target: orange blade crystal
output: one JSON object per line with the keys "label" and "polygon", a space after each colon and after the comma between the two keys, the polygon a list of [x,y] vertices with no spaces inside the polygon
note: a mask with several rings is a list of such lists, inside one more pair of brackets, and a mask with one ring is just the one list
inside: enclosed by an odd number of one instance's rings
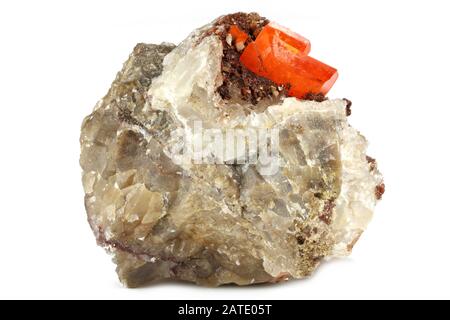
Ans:
{"label": "orange blade crystal", "polygon": [[258,75],[269,79],[280,85],[289,85],[289,95],[300,98],[304,97],[307,93],[321,93],[325,95],[331,88],[338,76],[337,70],[313,58],[307,56],[310,51],[311,46],[309,41],[303,37],[273,22],[264,27],[257,37],[255,41],[247,45],[240,58],[241,63],[248,69]]}
{"label": "orange blade crystal", "polygon": [[232,25],[229,31],[235,43],[245,43],[245,42],[248,38],[248,34],[241,30],[238,26],[234,25]]}
{"label": "orange blade crystal", "polygon": [[295,54],[307,55],[310,53],[311,47],[310,41],[302,36],[274,22],[271,22],[262,30],[263,36],[265,32],[272,37],[272,41],[273,49],[282,51],[287,50]]}
{"label": "orange blade crystal", "polygon": [[286,68],[285,72],[278,72],[275,76],[274,82],[279,83],[290,83],[289,95],[302,98],[308,93],[321,94],[326,95],[337,79],[338,75],[337,70],[309,56],[302,56],[294,58],[292,65]]}

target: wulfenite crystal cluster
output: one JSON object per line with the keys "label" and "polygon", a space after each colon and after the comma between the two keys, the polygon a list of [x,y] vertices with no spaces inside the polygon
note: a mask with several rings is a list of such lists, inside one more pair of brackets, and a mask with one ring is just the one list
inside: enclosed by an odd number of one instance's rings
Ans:
{"label": "wulfenite crystal cluster", "polygon": [[[384,191],[384,185],[374,159],[366,156],[366,139],[348,124],[349,101],[345,99],[329,100],[323,95],[330,88],[324,83],[335,76],[332,68],[322,74],[310,89],[299,80],[310,77],[308,71],[295,78],[295,93],[282,70],[266,69],[267,73],[250,70],[252,50],[277,35],[276,39],[286,39],[294,47],[306,43],[295,35],[257,15],[241,13],[222,17],[195,31],[178,46],[167,44],[156,45],[139,44],[135,48],[107,94],[83,122],[81,136],[81,163],[88,220],[99,244],[112,254],[120,280],[128,287],[137,287],[158,279],[178,279],[209,286],[231,283],[242,285],[308,277],[324,258],[348,255],[370,220],[376,203]],[[243,161],[261,156],[261,150],[250,147],[251,135],[243,137],[247,147],[241,150],[233,143],[234,153],[220,152],[223,145],[196,131],[198,124],[217,133],[237,132],[277,132],[276,140],[263,140],[274,156],[269,163]],[[301,67],[301,62],[309,59],[304,53],[293,68]],[[275,59],[277,53],[269,53],[267,59]],[[201,144],[200,156],[194,147]],[[180,139],[180,132],[188,139]],[[265,63],[261,59],[253,64]],[[319,69],[309,66],[315,72]]]}

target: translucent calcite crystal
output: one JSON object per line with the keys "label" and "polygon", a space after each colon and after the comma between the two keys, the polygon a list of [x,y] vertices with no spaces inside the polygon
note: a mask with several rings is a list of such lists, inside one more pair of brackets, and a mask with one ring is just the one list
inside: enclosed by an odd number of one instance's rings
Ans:
{"label": "translucent calcite crystal", "polygon": [[[264,107],[254,111],[249,102],[223,100],[217,90],[222,83],[223,42],[211,30],[212,24],[195,31],[177,47],[169,44],[153,45],[138,44],[107,94],[83,122],[81,136],[81,163],[88,220],[99,244],[112,254],[121,283],[129,287],[136,287],[158,279],[179,279],[209,286],[231,283],[242,285],[307,277],[326,258],[347,255],[369,222],[383,185],[374,160],[365,156],[367,141],[347,123],[347,100],[310,101],[287,97],[261,102]],[[192,133],[194,121],[201,121],[203,127],[223,130],[235,128],[263,128],[279,130],[279,170],[270,175],[264,174],[262,165],[232,163],[226,158],[227,163],[196,164],[185,160],[191,151],[176,156],[170,151],[181,143],[172,133],[180,129]],[[204,140],[206,147],[213,142]]]}

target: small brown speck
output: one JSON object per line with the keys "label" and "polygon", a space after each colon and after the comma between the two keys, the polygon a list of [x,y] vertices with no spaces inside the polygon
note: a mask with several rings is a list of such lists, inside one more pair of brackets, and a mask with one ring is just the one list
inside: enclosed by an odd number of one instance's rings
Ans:
{"label": "small brown speck", "polygon": [[352,102],[348,99],[345,98],[343,99],[346,103],[346,115],[347,117],[351,115],[351,110]]}
{"label": "small brown speck", "polygon": [[375,170],[377,166],[377,164],[376,159],[373,158],[369,156],[366,156],[366,159],[369,164],[370,170],[371,172]]}
{"label": "small brown speck", "polygon": [[325,203],[323,211],[319,214],[319,219],[328,225],[330,225],[332,220],[332,218],[333,210],[335,206],[334,199],[330,199],[332,200],[329,200]]}
{"label": "small brown speck", "polygon": [[328,100],[328,98],[324,95],[322,93],[318,93],[318,94],[310,92],[311,93],[307,93],[303,98],[305,100],[309,100],[318,102],[322,102]]}
{"label": "small brown speck", "polygon": [[375,189],[375,195],[378,201],[379,200],[380,200],[385,191],[385,185],[386,184],[382,183],[378,185],[377,185]]}
{"label": "small brown speck", "polygon": [[302,236],[297,236],[297,242],[299,245],[303,245],[305,243],[306,239]]}

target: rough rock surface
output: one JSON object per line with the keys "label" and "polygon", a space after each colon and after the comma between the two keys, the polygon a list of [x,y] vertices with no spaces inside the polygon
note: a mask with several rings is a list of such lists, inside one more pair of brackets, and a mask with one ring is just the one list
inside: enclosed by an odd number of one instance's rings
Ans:
{"label": "rough rock surface", "polygon": [[[209,286],[231,283],[242,285],[307,277],[324,258],[348,255],[370,220],[382,185],[382,179],[372,158],[366,158],[366,140],[347,123],[346,100],[327,100],[320,102],[288,98],[254,112],[253,106],[222,99],[217,91],[222,82],[220,69],[223,49],[221,40],[215,35],[204,36],[204,31],[212,26],[207,26],[194,32],[176,48],[172,45],[137,45],[107,94],[83,122],[81,137],[81,161],[86,208],[89,222],[99,244],[112,253],[120,280],[128,287],[137,287],[155,280],[168,278],[189,281]],[[201,120],[204,127],[225,129],[250,127],[279,129],[280,170],[274,175],[263,175],[261,166],[250,164],[198,164],[176,161],[168,150],[178,143],[171,133],[179,128],[192,132],[192,121]]]}

